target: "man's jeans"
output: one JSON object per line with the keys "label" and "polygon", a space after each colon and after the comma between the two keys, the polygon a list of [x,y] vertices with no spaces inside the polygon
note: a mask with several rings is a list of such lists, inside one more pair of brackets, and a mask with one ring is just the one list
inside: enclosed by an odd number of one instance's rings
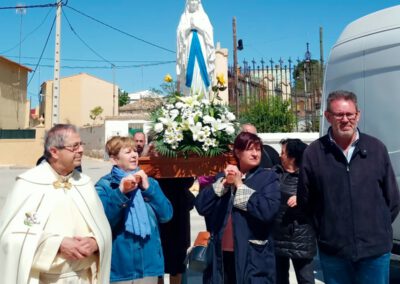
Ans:
{"label": "man's jeans", "polygon": [[328,255],[320,251],[319,254],[321,267],[322,267],[325,284],[389,284],[390,257],[390,252],[377,257],[366,258],[355,262],[339,257]]}

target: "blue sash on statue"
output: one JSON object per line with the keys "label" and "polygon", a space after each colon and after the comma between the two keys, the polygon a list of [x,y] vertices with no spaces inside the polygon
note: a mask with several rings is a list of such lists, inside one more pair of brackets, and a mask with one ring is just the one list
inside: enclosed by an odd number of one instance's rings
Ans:
{"label": "blue sash on statue", "polygon": [[198,64],[200,71],[201,76],[204,83],[207,89],[210,85],[209,79],[208,77],[207,68],[201,48],[200,42],[198,36],[197,30],[192,30],[193,35],[191,44],[187,68],[186,77],[186,85],[187,87],[191,87],[192,83],[194,68],[196,56],[197,58]]}

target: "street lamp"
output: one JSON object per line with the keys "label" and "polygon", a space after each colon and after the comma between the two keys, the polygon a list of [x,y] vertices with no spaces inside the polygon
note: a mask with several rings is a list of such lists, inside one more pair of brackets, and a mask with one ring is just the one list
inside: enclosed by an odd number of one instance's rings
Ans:
{"label": "street lamp", "polygon": [[21,54],[22,38],[22,23],[23,15],[27,14],[26,13],[26,8],[25,4],[21,3],[18,3],[16,6],[16,14],[20,15],[20,33],[19,50],[19,65],[21,62],[20,63],[21,58]]}
{"label": "street lamp", "polygon": [[308,87],[307,85],[310,79],[310,70],[311,58],[311,54],[309,50],[309,43],[306,43],[307,49],[305,53],[305,55],[303,65],[303,72],[304,88],[305,97],[308,91],[309,91],[307,87]]}
{"label": "street lamp", "polygon": [[[26,13],[26,9],[24,4],[17,4],[16,13],[20,15],[20,33],[19,50],[18,63],[21,64],[21,56],[22,38],[22,23],[23,15],[27,14]],[[21,66],[18,66],[18,89],[17,91],[19,95],[18,101],[20,98],[22,103],[24,101],[21,86]],[[16,115],[18,126],[19,127],[20,127],[19,122],[19,106],[17,103]]]}

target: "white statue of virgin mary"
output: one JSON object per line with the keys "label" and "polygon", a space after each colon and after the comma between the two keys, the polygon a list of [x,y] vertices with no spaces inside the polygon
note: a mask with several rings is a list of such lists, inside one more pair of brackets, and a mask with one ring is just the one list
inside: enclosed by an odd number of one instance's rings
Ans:
{"label": "white statue of virgin mary", "polygon": [[186,95],[193,95],[204,94],[207,99],[209,92],[211,86],[215,68],[215,51],[213,39],[213,29],[208,17],[203,8],[200,0],[186,0],[185,9],[181,17],[177,30],[177,66],[176,64],[177,77],[180,83],[181,92]]}

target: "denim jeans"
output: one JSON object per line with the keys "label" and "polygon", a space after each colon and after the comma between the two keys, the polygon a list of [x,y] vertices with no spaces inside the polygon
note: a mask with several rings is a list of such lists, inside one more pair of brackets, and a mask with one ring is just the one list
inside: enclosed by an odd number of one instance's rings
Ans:
{"label": "denim jeans", "polygon": [[377,257],[372,257],[359,260],[354,262],[343,258],[330,255],[328,255],[320,251],[319,253],[320,257],[320,262],[323,272],[325,284],[389,284],[390,257],[390,252]]}

